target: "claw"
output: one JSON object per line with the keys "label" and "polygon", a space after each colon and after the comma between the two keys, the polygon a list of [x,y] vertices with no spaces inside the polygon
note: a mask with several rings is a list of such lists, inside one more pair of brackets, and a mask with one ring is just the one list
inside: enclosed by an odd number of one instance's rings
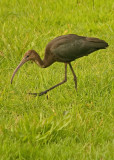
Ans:
{"label": "claw", "polygon": [[39,94],[37,93],[29,93],[27,94],[37,96]]}
{"label": "claw", "polygon": [[47,91],[46,91],[39,93],[39,96],[41,96],[47,93]]}
{"label": "claw", "polygon": [[47,93],[47,91],[43,91],[45,92],[35,93],[28,93],[29,95],[40,96],[41,96]]}

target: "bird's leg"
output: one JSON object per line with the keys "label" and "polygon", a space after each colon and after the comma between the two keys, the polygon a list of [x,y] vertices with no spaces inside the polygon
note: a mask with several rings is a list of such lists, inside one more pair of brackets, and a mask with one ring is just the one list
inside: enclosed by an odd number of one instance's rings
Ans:
{"label": "bird's leg", "polygon": [[77,78],[75,73],[72,67],[71,63],[69,63],[69,65],[74,77],[75,87],[75,88],[77,92]]}
{"label": "bird's leg", "polygon": [[63,81],[52,87],[40,93],[39,92],[39,96],[40,96],[47,93],[49,91],[55,88],[60,85],[61,85],[67,81],[67,63],[65,63],[65,77]]}
{"label": "bird's leg", "polygon": [[37,96],[38,94],[40,96],[47,93],[49,91],[55,88],[60,85],[61,85],[67,81],[67,63],[65,63],[65,79],[61,82],[54,86],[42,92],[38,93],[29,93],[29,94]]}

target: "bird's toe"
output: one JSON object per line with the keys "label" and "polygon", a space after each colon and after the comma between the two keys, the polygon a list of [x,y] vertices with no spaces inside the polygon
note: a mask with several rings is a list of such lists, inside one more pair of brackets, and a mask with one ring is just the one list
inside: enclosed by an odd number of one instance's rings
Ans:
{"label": "bird's toe", "polygon": [[47,93],[47,91],[43,91],[45,92],[41,92],[40,91],[39,96],[41,96]]}

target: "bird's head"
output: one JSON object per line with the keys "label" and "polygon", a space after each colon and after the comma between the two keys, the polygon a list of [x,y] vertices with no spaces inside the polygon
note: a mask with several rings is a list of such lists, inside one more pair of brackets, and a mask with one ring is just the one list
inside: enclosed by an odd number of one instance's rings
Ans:
{"label": "bird's head", "polygon": [[37,56],[37,54],[35,50],[30,50],[26,52],[23,58],[24,61],[26,62],[30,60],[35,61],[35,60]]}
{"label": "bird's head", "polygon": [[35,61],[37,56],[39,55],[35,52],[37,51],[31,50],[30,50],[26,52],[23,58],[19,64],[16,68],[12,76],[11,81],[11,85],[13,81],[13,79],[16,73],[23,64],[30,60]]}

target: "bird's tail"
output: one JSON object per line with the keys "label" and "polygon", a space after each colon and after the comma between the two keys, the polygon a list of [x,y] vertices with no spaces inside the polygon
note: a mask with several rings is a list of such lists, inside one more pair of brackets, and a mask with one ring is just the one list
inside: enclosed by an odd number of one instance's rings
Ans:
{"label": "bird's tail", "polygon": [[108,47],[109,46],[108,43],[103,40],[96,38],[87,38],[88,41],[93,43],[91,44],[94,45],[95,48],[98,49],[104,49]]}

